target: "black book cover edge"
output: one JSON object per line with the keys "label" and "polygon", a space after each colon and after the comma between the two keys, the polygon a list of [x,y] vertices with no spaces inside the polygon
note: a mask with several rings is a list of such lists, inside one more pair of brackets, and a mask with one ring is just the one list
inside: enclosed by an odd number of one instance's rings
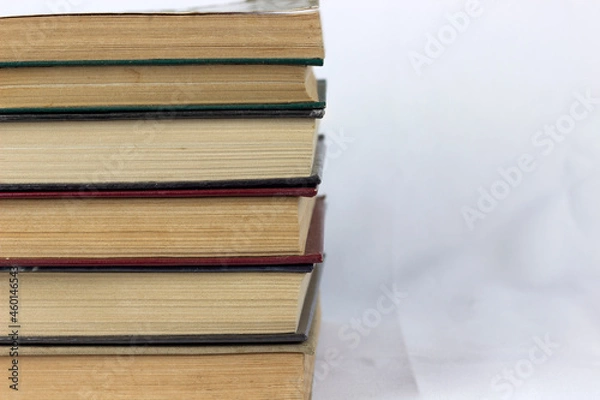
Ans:
{"label": "black book cover edge", "polygon": [[[295,333],[270,334],[230,334],[151,336],[132,335],[124,336],[92,336],[32,337],[20,336],[19,341],[20,346],[138,346],[142,345],[165,346],[219,345],[262,344],[300,343],[307,341],[317,308],[319,287],[323,268],[322,264],[316,264],[314,269],[304,302],[298,328]],[[12,339],[8,337],[0,337],[0,345],[9,343]],[[21,323],[26,325],[26,320]]]}
{"label": "black book cover edge", "polygon": [[0,68],[41,67],[58,67],[81,66],[124,66],[185,65],[294,65],[317,66],[324,66],[324,58],[190,58],[184,59],[178,58],[176,59],[134,59],[124,60],[120,59],[110,60],[63,60],[59,61],[47,60],[21,61],[0,61]]}

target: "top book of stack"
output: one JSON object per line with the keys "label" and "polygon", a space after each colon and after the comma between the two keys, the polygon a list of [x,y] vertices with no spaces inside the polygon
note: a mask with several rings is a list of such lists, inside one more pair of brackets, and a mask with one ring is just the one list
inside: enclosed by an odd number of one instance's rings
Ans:
{"label": "top book of stack", "polygon": [[29,114],[54,114],[168,111],[218,111],[217,115],[193,115],[199,117],[249,116],[254,113],[292,117],[321,117],[324,104],[312,67],[323,64],[324,52],[318,0],[294,0],[288,1],[252,0],[233,3],[221,0],[220,6],[202,7],[187,11],[129,10],[126,1],[116,12],[103,3],[91,2],[85,13],[44,14],[43,9],[28,15],[19,12],[5,13],[0,9],[0,42],[0,121],[38,118]]}
{"label": "top book of stack", "polygon": [[291,0],[285,1],[251,0],[243,2],[225,2],[219,6],[200,7],[192,10],[178,11],[153,10],[146,12],[103,13],[100,5],[99,12],[80,14],[71,13],[47,15],[43,12],[33,15],[9,14],[0,19],[0,37],[10,39],[0,41],[0,67],[75,65],[161,65],[184,64],[276,64],[323,65],[324,52],[318,4],[318,0]]}

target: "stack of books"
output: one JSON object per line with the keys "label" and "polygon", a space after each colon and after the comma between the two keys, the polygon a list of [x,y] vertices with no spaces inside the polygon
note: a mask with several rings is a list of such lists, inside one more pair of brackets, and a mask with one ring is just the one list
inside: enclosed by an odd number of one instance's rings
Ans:
{"label": "stack of books", "polygon": [[323,254],[324,199],[317,195],[326,150],[317,125],[325,110],[325,84],[316,80],[312,67],[322,65],[324,54],[318,4],[312,0],[278,2],[256,0],[190,11],[119,14],[101,13],[2,17],[0,40],[0,260],[2,293],[0,325],[7,333],[1,337],[0,369],[6,373],[0,394],[1,399],[310,399],[319,320],[318,290]]}

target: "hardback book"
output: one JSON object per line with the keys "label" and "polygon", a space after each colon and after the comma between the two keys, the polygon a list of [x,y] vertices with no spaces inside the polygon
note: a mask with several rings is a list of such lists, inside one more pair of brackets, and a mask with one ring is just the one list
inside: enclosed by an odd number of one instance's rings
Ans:
{"label": "hardback book", "polygon": [[[161,111],[216,109],[236,109],[250,105],[259,109],[277,108],[287,104],[292,108],[304,109],[320,107],[317,81],[312,67],[293,65],[246,65],[242,64],[220,65],[128,65],[0,68],[0,113],[7,114],[40,112],[141,111]],[[8,20],[0,19],[0,32]]]}
{"label": "hardback book", "polygon": [[86,398],[103,399],[127,399],[131,398],[151,400],[178,399],[242,399],[255,400],[272,399],[307,400],[311,398],[317,341],[320,318],[317,312],[307,341],[299,344],[236,346],[229,345],[209,346],[22,346],[11,352],[3,352],[0,359],[10,377],[0,388],[0,398],[8,400],[56,400]]}
{"label": "hardback book", "polygon": [[[8,277],[2,284],[8,293],[18,283],[18,311],[12,315],[7,312],[0,316],[0,323],[4,326],[19,324],[19,344],[72,345],[92,344],[113,345],[142,344],[181,345],[188,344],[300,342],[306,340],[315,307],[321,266],[309,264],[304,265],[254,266],[229,267],[129,268],[108,267],[100,268],[13,268],[0,271],[0,275]],[[0,345],[13,342],[9,336],[0,336]]]}
{"label": "hardback book", "polygon": [[[324,259],[324,231],[325,201],[324,197],[318,197],[312,213],[312,218],[304,246],[304,252],[300,254],[279,254],[236,256],[231,254],[226,254],[219,256],[188,256],[182,257],[150,256],[143,254],[136,257],[129,256],[123,257],[90,257],[89,255],[74,257],[70,255],[59,257],[8,257],[3,254],[0,258],[0,267],[10,268],[33,267],[37,269],[52,268],[68,268],[76,270],[78,268],[91,268],[110,269],[115,268],[142,269],[151,267],[160,268],[200,267],[204,268],[221,267],[234,267],[296,265],[322,263]],[[269,196],[273,194],[267,189],[252,190],[257,193],[262,192],[262,196]],[[64,199],[65,192],[57,192],[52,194]],[[127,192],[124,199],[128,199],[131,193]],[[306,195],[316,195],[309,190]],[[210,193],[228,191],[226,190],[217,190]],[[36,195],[41,193],[25,193],[29,195]],[[189,193],[185,191],[177,191],[177,193]],[[106,192],[94,192],[97,195]],[[248,194],[248,189],[242,192]],[[49,195],[43,191],[42,195]],[[119,192],[108,193],[113,195]],[[146,196],[147,191],[142,192]],[[274,189],[280,191],[285,189]],[[167,193],[172,194],[173,190]],[[163,194],[168,192],[158,192]]]}
{"label": "hardback book", "polygon": [[294,0],[278,1],[262,0],[240,1],[214,1],[215,6],[203,4],[195,8],[175,10],[151,10],[135,8],[126,0],[119,3],[94,1],[84,5],[86,12],[72,5],[55,11],[47,5],[34,11],[25,3],[11,7],[14,11],[3,14],[0,25],[0,67],[72,65],[190,64],[215,63],[245,64],[250,63],[262,64],[269,63],[311,65],[321,65],[324,55],[318,0]]}
{"label": "hardback book", "polygon": [[175,118],[164,120],[128,120],[108,119],[104,120],[28,121],[0,122],[0,191],[15,191],[34,188],[77,188],[87,187],[102,188],[183,188],[218,187],[307,185],[319,175],[325,150],[323,140],[319,140],[317,118],[203,118],[199,119]]}
{"label": "hardback book", "polygon": [[201,257],[295,255],[304,254],[316,197],[286,196],[255,196],[250,189],[246,195],[235,197],[172,197],[106,198],[100,197],[82,198],[0,199],[0,257],[7,261],[14,258],[76,258],[137,257]]}
{"label": "hardback book", "polygon": [[[111,124],[109,120],[97,125],[83,123],[0,123],[0,198],[67,197],[195,197],[290,195],[315,194],[322,177],[326,149],[324,137],[316,134],[317,121],[310,119],[297,119],[279,123],[279,119],[261,119],[254,120],[220,120],[214,124],[210,120],[179,120],[162,123],[158,121],[148,122],[149,126],[129,131],[123,126],[108,134],[104,132]],[[195,132],[202,127],[207,130],[203,136]],[[64,128],[55,133],[56,124]],[[250,188],[257,190],[249,193],[244,191]]]}

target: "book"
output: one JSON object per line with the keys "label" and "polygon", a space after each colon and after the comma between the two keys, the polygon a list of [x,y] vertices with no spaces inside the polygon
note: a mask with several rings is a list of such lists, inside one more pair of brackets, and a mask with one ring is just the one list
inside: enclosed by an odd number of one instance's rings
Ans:
{"label": "book", "polygon": [[206,257],[284,255],[300,255],[304,253],[307,237],[316,197],[281,196],[255,197],[250,195],[237,197],[141,198],[94,198],[0,199],[0,258],[68,258],[141,257]]}
{"label": "book", "polygon": [[[198,172],[198,176],[187,173],[188,181],[156,170],[149,179],[149,171],[139,171],[138,180],[122,181],[124,176],[133,173],[132,168],[126,161],[137,162],[136,151],[116,147],[110,158],[106,159],[90,156],[89,162],[101,167],[101,170],[93,173],[83,167],[88,173],[82,175],[79,183],[68,182],[65,177],[61,183],[56,174],[53,182],[35,183],[19,177],[12,170],[19,169],[23,172],[28,168],[44,181],[46,169],[50,170],[60,168],[56,166],[40,167],[48,160],[35,160],[31,166],[27,167],[27,160],[21,160],[25,165],[20,166],[10,163],[6,163],[6,169],[0,171],[0,177],[14,177],[12,182],[4,181],[0,178],[0,198],[66,198],[117,197],[226,197],[251,195],[256,196],[315,196],[322,178],[325,154],[325,141],[323,136],[319,136],[317,142],[306,147],[306,152],[314,146],[312,163],[305,167],[311,171],[304,176],[281,177],[279,172],[272,171],[271,177],[266,170],[259,172],[250,172],[264,162],[279,163],[275,160],[257,160],[251,143],[244,144],[236,142],[229,143],[246,149],[245,157],[239,157],[237,168],[224,173],[216,172],[214,176]],[[188,165],[219,163],[218,159],[189,161]],[[244,169],[255,178],[241,179],[239,175]],[[298,148],[295,155],[283,154],[279,156],[288,159],[298,157]],[[144,152],[144,141],[134,147]],[[69,164],[69,155],[65,152],[63,161]],[[14,138],[26,144],[26,138]],[[215,179],[215,176],[228,177],[229,179]],[[221,157],[234,157],[225,152]],[[273,138],[273,142],[278,142],[281,138]],[[41,157],[56,157],[51,155],[45,154]],[[282,147],[291,145],[279,142]],[[6,158],[10,158],[7,147]],[[281,165],[283,171],[288,167]],[[255,162],[256,166],[252,167],[251,162]],[[186,163],[179,160],[173,162]],[[166,180],[159,180],[161,176]],[[268,153],[268,149],[263,150]]]}
{"label": "book", "polygon": [[[20,341],[21,345],[70,345],[97,344],[108,345],[147,344],[176,345],[230,343],[299,342],[306,339],[315,305],[321,269],[320,265],[295,265],[225,267],[133,268],[106,267],[102,268],[19,268],[5,269],[0,275],[6,275],[5,290],[10,291],[9,280],[18,282]],[[0,315],[0,323],[6,326],[12,325],[11,315]],[[1,336],[0,344],[12,342],[8,336]]]}
{"label": "book", "polygon": [[310,400],[320,319],[317,311],[307,341],[299,344],[233,346],[229,345],[211,346],[24,346],[0,355],[0,364],[6,366],[6,373],[9,378],[0,388],[2,399],[34,400],[41,399],[49,400],[85,398],[111,399],[140,398],[151,400],[200,398],[205,399],[273,399]]}
{"label": "book", "polygon": [[117,267],[126,268],[145,268],[152,267],[159,268],[200,267],[205,268],[217,266],[221,267],[232,266],[262,266],[295,265],[322,263],[324,259],[324,231],[325,201],[324,197],[318,197],[312,215],[312,219],[307,236],[303,254],[297,255],[284,255],[242,256],[225,255],[217,257],[149,257],[143,255],[139,257],[106,257],[102,258],[80,257],[27,258],[19,257],[0,257],[0,267],[33,267],[40,269],[49,267],[54,268],[113,268]]}
{"label": "book", "polygon": [[[66,110],[85,112],[101,110],[115,111],[124,110],[161,110],[165,111],[213,108],[226,109],[243,105],[252,105],[259,108],[272,108],[285,103],[297,108],[320,107],[317,81],[312,67],[292,65],[233,65],[128,65],[4,68],[0,68],[0,113],[49,112],[60,112]],[[0,32],[5,21],[1,19]]]}
{"label": "book", "polygon": [[309,118],[263,118],[243,119],[228,119],[113,120],[89,121],[0,122],[0,191],[13,191],[31,187],[78,188],[85,186],[120,188],[147,187],[153,185],[169,187],[173,184],[199,187],[210,182],[221,187],[223,183],[233,187],[241,184],[285,182],[291,179],[306,179],[320,172],[314,170],[323,151],[318,144],[318,120]]}
{"label": "book", "polygon": [[50,15],[28,15],[10,14],[1,19],[0,30],[0,67],[72,65],[98,65],[230,63],[234,64],[269,63],[312,65],[321,65],[324,57],[322,34],[318,4],[317,0],[297,0],[278,2],[267,0],[236,2],[195,9],[169,10],[155,10],[115,13],[114,8],[97,4],[96,13],[70,13]]}

